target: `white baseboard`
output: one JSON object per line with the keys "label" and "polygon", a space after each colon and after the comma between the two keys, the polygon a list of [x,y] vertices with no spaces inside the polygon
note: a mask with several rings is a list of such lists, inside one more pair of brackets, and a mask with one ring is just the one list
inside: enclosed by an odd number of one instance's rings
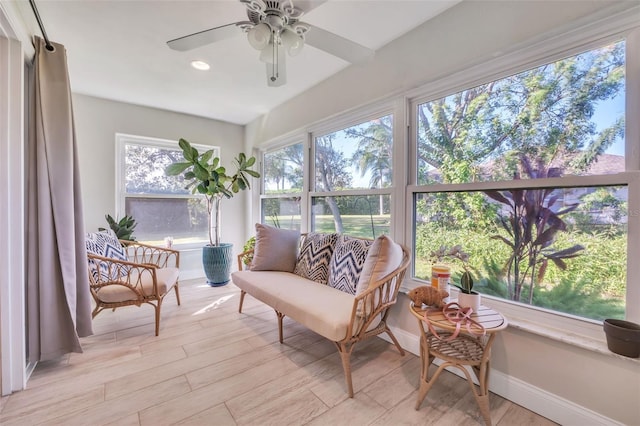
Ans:
{"label": "white baseboard", "polygon": [[[491,371],[490,391],[553,421],[565,425],[622,425],[622,424],[591,410],[535,386],[496,370]],[[419,356],[420,339],[418,335],[412,334],[402,329],[389,327],[402,347],[415,355]],[[463,373],[456,368],[446,370],[464,378]],[[388,335],[384,334],[379,336],[386,341],[391,342]],[[436,359],[434,363],[439,365],[440,360]]]}
{"label": "white baseboard", "polygon": [[180,280],[187,280],[201,278],[205,278],[204,272],[202,268],[195,268],[197,269],[181,270],[180,271],[180,277],[179,275]]}

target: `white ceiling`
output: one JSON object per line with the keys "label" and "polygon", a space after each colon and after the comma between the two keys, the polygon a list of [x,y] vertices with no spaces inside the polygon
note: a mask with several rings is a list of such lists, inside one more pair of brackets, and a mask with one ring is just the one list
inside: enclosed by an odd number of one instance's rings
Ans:
{"label": "white ceiling", "polygon": [[[251,47],[239,29],[238,36],[186,52],[173,51],[166,44],[167,40],[234,22],[247,20],[246,9],[238,0],[189,1],[185,0],[162,1],[150,0],[122,1],[66,0],[37,0],[36,3],[49,38],[66,46],[72,90],[77,93],[217,119],[239,124],[245,124],[350,65],[345,61],[307,45],[299,56],[287,58],[287,84],[281,87],[267,87],[265,65],[258,60],[258,52]],[[328,0],[304,15],[302,20],[376,50],[452,6],[461,0]],[[191,68],[190,62],[197,59],[209,62],[211,70],[203,72]],[[21,6],[23,16],[25,7]]]}

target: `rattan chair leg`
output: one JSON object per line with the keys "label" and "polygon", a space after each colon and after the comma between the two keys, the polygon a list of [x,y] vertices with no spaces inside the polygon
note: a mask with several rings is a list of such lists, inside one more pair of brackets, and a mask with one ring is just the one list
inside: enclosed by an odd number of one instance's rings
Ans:
{"label": "rattan chair leg", "polygon": [[389,336],[398,350],[402,357],[403,356],[405,355],[405,352],[394,335],[385,323],[385,331]]}
{"label": "rattan chair leg", "polygon": [[161,303],[161,299],[160,298],[157,305],[153,304],[152,305],[154,306],[155,310],[155,336],[159,336],[160,316]]}
{"label": "rattan chair leg", "polygon": [[283,319],[285,315],[277,311],[275,311],[277,315],[278,319],[279,337],[279,341],[282,345],[283,341]]}
{"label": "rattan chair leg", "polygon": [[179,289],[179,285],[177,281],[174,287],[175,295],[176,293],[177,305],[179,306],[181,305],[180,298]]}
{"label": "rattan chair leg", "polygon": [[348,394],[349,398],[353,398],[354,394],[352,380],[351,368],[350,359],[354,346],[353,344],[348,344],[335,342],[338,348],[341,358],[346,381]]}
{"label": "rattan chair leg", "polygon": [[241,290],[240,295],[239,305],[238,310],[239,313],[242,313],[242,309],[244,298],[246,294],[247,293],[243,290]]}

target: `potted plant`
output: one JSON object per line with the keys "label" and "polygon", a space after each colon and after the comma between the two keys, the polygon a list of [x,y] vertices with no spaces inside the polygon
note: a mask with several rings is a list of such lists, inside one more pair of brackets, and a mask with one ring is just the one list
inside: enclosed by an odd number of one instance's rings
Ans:
{"label": "potted plant", "polygon": [[221,235],[221,214],[220,205],[223,198],[231,198],[241,190],[250,189],[250,177],[260,178],[259,173],[251,169],[256,161],[255,157],[247,158],[244,153],[239,153],[234,160],[235,174],[229,176],[225,167],[221,166],[219,157],[213,157],[213,149],[200,154],[187,140],[180,138],[179,143],[185,161],[172,163],[164,170],[167,176],[176,176],[182,174],[187,184],[186,188],[195,193],[203,194],[207,199],[209,244],[203,248],[203,264],[208,285],[219,286],[227,284],[230,279],[232,252],[232,243],[220,243]]}
{"label": "potted plant", "polygon": [[[253,249],[255,248],[256,241],[256,237],[252,235],[245,243],[243,247],[243,253]],[[253,258],[253,253],[248,253],[250,254],[245,254],[242,259],[242,263],[245,265],[245,269],[249,268],[252,262]]]}
{"label": "potted plant", "polygon": [[[105,217],[110,229],[113,230],[119,240],[131,241],[135,241],[135,237],[133,237],[133,233],[135,228],[137,224],[135,220],[132,216],[126,215],[119,220],[115,219],[108,213]],[[106,228],[99,227],[98,230],[103,232]]]}
{"label": "potted plant", "polygon": [[457,245],[448,250],[446,246],[441,246],[439,250],[431,253],[431,256],[434,262],[441,262],[446,257],[461,260],[464,271],[461,276],[460,280],[460,284],[453,284],[459,289],[458,300],[458,304],[462,307],[468,307],[472,308],[473,312],[478,312],[481,302],[481,295],[478,293],[472,290],[474,282],[471,274],[470,267],[468,263],[469,259],[469,255],[463,251],[461,245]]}

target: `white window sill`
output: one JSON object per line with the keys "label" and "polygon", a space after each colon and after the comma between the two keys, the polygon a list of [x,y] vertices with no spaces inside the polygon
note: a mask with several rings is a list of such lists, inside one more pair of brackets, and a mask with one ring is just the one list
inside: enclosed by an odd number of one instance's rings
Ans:
{"label": "white window sill", "polygon": [[640,366],[640,358],[632,358],[624,356],[611,352],[607,346],[606,341],[600,340],[554,328],[537,324],[525,319],[509,316],[508,319],[510,328],[520,330],[557,341],[586,350],[636,363]]}

